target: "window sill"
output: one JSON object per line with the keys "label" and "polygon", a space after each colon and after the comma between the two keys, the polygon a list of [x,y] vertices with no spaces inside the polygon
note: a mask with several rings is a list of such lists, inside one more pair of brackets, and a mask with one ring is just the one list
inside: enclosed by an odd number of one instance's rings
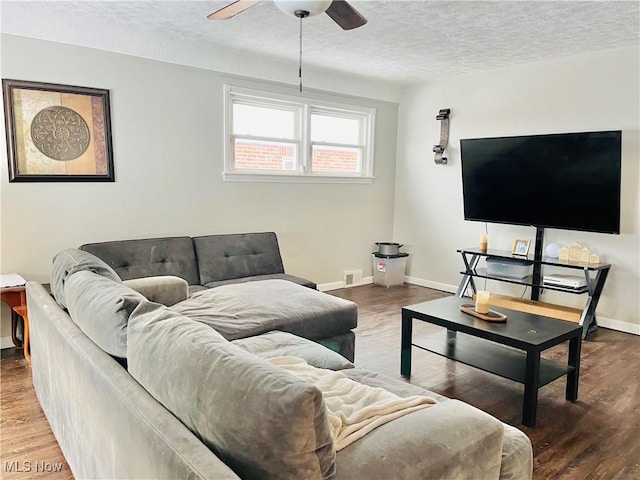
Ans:
{"label": "window sill", "polygon": [[337,176],[332,176],[328,175],[322,176],[316,175],[264,174],[228,172],[223,172],[223,180],[231,182],[248,182],[271,183],[323,183],[327,184],[331,183],[336,184],[372,184],[375,177]]}

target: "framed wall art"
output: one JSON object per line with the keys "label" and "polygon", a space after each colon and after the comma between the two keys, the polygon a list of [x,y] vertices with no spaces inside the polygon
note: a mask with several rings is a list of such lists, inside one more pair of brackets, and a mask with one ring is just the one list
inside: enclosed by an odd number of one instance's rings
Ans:
{"label": "framed wall art", "polygon": [[43,182],[52,181],[77,182],[95,181],[114,182],[114,176],[110,116],[109,90],[26,81],[2,79],[10,182]]}

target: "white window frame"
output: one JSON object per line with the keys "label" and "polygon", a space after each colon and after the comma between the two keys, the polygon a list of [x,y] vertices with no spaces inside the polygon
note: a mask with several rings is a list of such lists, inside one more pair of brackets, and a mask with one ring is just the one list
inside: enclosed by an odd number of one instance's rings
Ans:
{"label": "white window frame", "polygon": [[[224,85],[224,98],[225,115],[224,124],[224,166],[223,177],[224,181],[255,182],[291,182],[314,183],[373,183],[373,176],[375,116],[376,108],[366,107],[295,96],[228,85]],[[233,103],[241,103],[259,106],[290,109],[296,113],[295,139],[272,138],[233,134]],[[297,168],[289,171],[273,170],[255,170],[235,169],[234,143],[237,138],[270,141],[294,144],[297,149]],[[312,142],[310,138],[311,113],[359,119],[362,123],[360,143],[354,145],[336,143]],[[321,146],[355,148],[361,150],[361,172],[352,174],[335,172],[313,172],[311,166],[311,153],[314,145]]]}

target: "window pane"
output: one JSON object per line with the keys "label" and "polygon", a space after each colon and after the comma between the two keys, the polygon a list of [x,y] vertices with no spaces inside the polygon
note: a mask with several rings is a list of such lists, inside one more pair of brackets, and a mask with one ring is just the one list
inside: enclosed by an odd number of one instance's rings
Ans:
{"label": "window pane", "polygon": [[313,99],[267,91],[261,91],[225,84],[225,128],[226,143],[224,165],[224,181],[258,181],[328,183],[371,183],[373,179],[373,166],[374,154],[370,136],[375,128],[375,108],[342,103],[339,99]]}
{"label": "window pane", "polygon": [[314,173],[361,174],[362,156],[361,149],[357,148],[331,147],[327,146],[312,145],[312,170]]}
{"label": "window pane", "polygon": [[344,144],[359,145],[361,142],[360,137],[361,123],[361,119],[355,118],[347,118],[313,113],[311,116],[311,140],[317,142],[340,143]]}
{"label": "window pane", "polygon": [[289,139],[295,139],[295,112],[291,110],[287,110],[270,107],[263,107],[233,103],[233,134]]}
{"label": "window pane", "polygon": [[235,169],[265,170],[294,171],[297,169],[296,154],[296,146],[289,143],[270,142],[241,139],[235,139]]}

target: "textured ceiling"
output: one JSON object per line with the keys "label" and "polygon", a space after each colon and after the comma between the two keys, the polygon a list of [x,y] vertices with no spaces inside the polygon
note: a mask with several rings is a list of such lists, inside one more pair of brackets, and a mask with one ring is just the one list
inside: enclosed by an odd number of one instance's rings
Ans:
{"label": "textured ceiling", "polygon": [[[386,0],[352,0],[351,4],[369,20],[364,27],[344,32],[326,14],[303,20],[303,61],[306,65],[374,78],[402,85],[440,77],[603,50],[640,45],[639,1],[578,2],[566,1],[517,1],[513,2]],[[252,8],[227,21],[209,21],[205,16],[230,2],[224,1],[15,1],[1,0],[2,32],[108,49],[113,42],[104,31],[128,32],[127,41],[142,44],[144,38],[162,38],[172,45],[171,60],[180,63],[180,54],[197,44],[199,49],[222,49],[239,54],[247,52],[290,62],[297,61],[299,52],[299,20],[283,13],[269,0],[263,0]]]}

